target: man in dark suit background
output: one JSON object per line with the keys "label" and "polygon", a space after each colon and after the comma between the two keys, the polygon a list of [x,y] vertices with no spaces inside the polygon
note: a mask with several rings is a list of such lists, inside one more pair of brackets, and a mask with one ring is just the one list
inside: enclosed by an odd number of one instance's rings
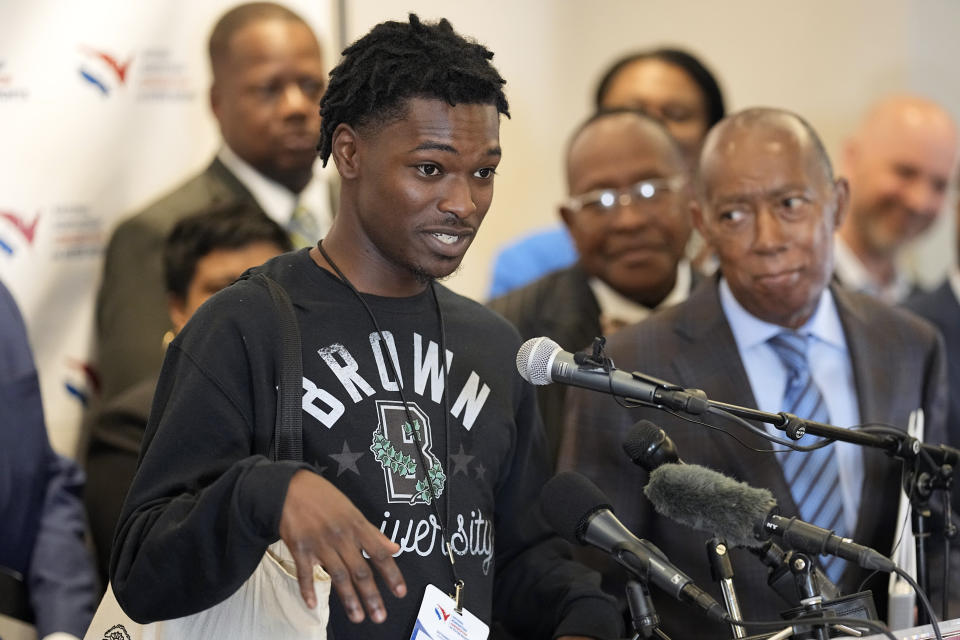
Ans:
{"label": "man in dark suit background", "polygon": [[[955,446],[960,445],[960,261],[953,267],[944,281],[933,291],[918,295],[908,301],[905,306],[912,311],[932,322],[941,332],[945,340],[948,366],[949,387],[952,391],[949,397],[948,426],[951,442]],[[957,211],[958,224],[956,229],[958,256],[960,256],[960,205]],[[960,498],[960,492],[955,492],[955,498]]]}
{"label": "man in dark suit background", "polygon": [[222,146],[208,168],[119,225],[109,242],[96,309],[98,356],[104,402],[139,381],[156,376],[163,358],[163,337],[171,329],[163,280],[162,249],[166,236],[178,220],[217,204],[235,201],[247,202],[286,228],[297,246],[312,245],[327,230],[334,211],[331,200],[336,190],[313,172],[320,127],[318,104],[327,83],[321,51],[314,33],[298,14],[273,3],[252,3],[233,8],[221,17],[210,35],[209,50],[213,79],[209,98],[223,138]]}
{"label": "man in dark suit background", "polygon": [[[580,258],[575,265],[556,271],[490,302],[489,306],[514,323],[524,339],[547,335],[566,350],[575,351],[588,347],[596,335],[609,334],[625,324],[640,321],[654,309],[685,300],[691,288],[692,270],[682,255],[690,233],[688,206],[690,191],[688,168],[679,144],[660,123],[636,110],[614,110],[595,114],[576,130],[569,143],[566,162],[569,198],[560,206],[560,214],[577,247]],[[555,462],[562,426],[562,413],[565,388],[559,384],[538,388],[538,402],[547,432],[551,458]]]}
{"label": "man in dark suit background", "polygon": [[[860,294],[831,286],[833,234],[843,218],[849,194],[844,179],[834,180],[829,159],[814,131],[798,116],[774,109],[753,109],[728,117],[709,134],[701,159],[693,221],[719,258],[720,274],[698,286],[687,301],[620,332],[610,340],[607,353],[621,368],[636,369],[687,387],[704,389],[709,398],[775,412],[786,409],[793,375],[772,341],[786,332],[805,341],[808,374],[829,414],[828,422],[844,427],[874,422],[905,426],[913,409],[924,408],[928,441],[944,441],[945,389],[943,348],[935,331],[926,322]],[[764,437],[711,420],[729,434],[648,409],[625,409],[607,395],[573,388],[569,393],[559,467],[578,470],[600,484],[628,528],[655,543],[701,586],[721,595],[712,583],[704,550],[706,536],[657,515],[641,493],[647,475],[629,461],[620,448],[634,422],[645,417],[661,425],[674,440],[684,461],[709,466],[755,486],[770,488],[786,516],[801,515],[780,460]],[[891,550],[899,492],[897,466],[878,451],[837,443],[831,467],[836,484],[828,495],[843,534],[886,553]],[[731,556],[745,619],[773,619],[789,606],[766,585],[766,567],[746,552],[735,548]],[[654,594],[663,629],[673,637],[729,637],[730,629],[707,621],[682,605]],[[854,593],[867,573],[839,563],[843,592]],[[603,568],[609,591],[622,590],[622,572],[609,565]],[[871,583],[880,605],[885,604],[886,575]]]}
{"label": "man in dark suit background", "polygon": [[[948,444],[960,447],[960,262],[952,268],[947,277],[935,290],[915,296],[905,304],[908,309],[933,323],[940,331],[945,341],[948,373],[948,406],[947,429]],[[960,608],[960,559],[955,553],[952,559],[950,615],[956,615]],[[960,514],[960,469],[954,467],[953,514]],[[957,228],[957,245],[960,250],[960,224]],[[960,207],[958,207],[958,220],[960,220]],[[958,543],[955,539],[952,543],[955,547]]]}

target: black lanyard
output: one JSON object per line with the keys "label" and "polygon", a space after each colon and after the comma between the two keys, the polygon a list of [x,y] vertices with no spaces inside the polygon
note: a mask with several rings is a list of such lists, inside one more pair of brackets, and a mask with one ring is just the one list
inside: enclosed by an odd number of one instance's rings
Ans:
{"label": "black lanyard", "polygon": [[[424,481],[431,498],[430,504],[440,526],[440,532],[450,563],[452,579],[455,592],[451,597],[455,600],[458,613],[462,610],[462,595],[464,583],[457,574],[448,530],[453,478],[449,476],[446,486],[446,503],[445,516],[441,516],[439,505],[439,498],[429,474],[424,454],[422,437],[419,430],[413,428],[412,435],[417,444],[416,450],[424,475]],[[449,385],[445,341],[445,327],[443,314],[433,281],[430,281],[430,288],[434,302],[440,329],[440,355],[444,384],[442,395],[445,439],[444,464],[449,471],[450,439],[448,393]],[[388,348],[388,344],[373,312],[361,294],[344,274],[324,249],[321,240],[317,245],[318,250],[340,279],[354,294],[364,307],[376,330],[383,345]],[[412,426],[415,422],[404,394],[401,378],[396,368],[393,357],[388,354],[384,359],[388,362],[404,407],[408,423]]]}

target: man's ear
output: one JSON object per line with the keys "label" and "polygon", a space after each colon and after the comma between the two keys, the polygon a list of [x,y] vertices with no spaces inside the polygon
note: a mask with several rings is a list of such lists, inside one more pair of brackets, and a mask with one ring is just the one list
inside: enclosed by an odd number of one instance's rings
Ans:
{"label": "man's ear", "polygon": [[342,123],[337,126],[332,135],[331,154],[340,174],[343,179],[353,179],[359,176],[360,169],[359,165],[360,139],[355,129],[346,123]]}
{"label": "man's ear", "polygon": [[211,110],[218,121],[220,120],[220,113],[221,99],[219,87],[216,82],[211,84],[209,92],[209,101]]}
{"label": "man's ear", "polygon": [[168,294],[168,312],[174,329],[174,333],[179,333],[185,325],[189,317],[186,307],[186,300],[175,294]]}
{"label": "man's ear", "polygon": [[844,175],[850,175],[853,169],[856,165],[859,159],[860,153],[860,146],[857,139],[852,137],[845,140],[842,148],[841,157],[841,170]]}
{"label": "man's ear", "polygon": [[564,223],[567,228],[572,231],[574,227],[574,213],[570,209],[563,205],[558,206],[558,212],[560,217]]}
{"label": "man's ear", "polygon": [[849,183],[845,177],[840,177],[835,180],[834,187],[834,204],[835,208],[834,231],[840,228],[846,217],[849,207],[850,198]]}
{"label": "man's ear", "polygon": [[703,236],[705,240],[708,239],[705,229],[702,206],[698,199],[692,198],[689,204],[689,211],[694,228]]}

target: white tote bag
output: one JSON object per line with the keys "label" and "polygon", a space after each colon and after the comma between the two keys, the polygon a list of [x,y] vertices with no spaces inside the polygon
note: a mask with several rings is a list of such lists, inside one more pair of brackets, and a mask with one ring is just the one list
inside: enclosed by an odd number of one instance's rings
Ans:
{"label": "white tote bag", "polygon": [[[283,541],[279,540],[270,546],[253,573],[235,593],[217,605],[189,616],[143,625],[132,621],[121,609],[109,585],[83,640],[240,640],[283,639],[325,640],[329,614],[330,576],[316,565],[313,575],[317,606],[312,610],[307,608],[300,594],[293,557]],[[281,331],[281,347],[276,354],[276,376],[279,381],[277,422],[274,426],[276,448],[272,459],[302,460],[302,371],[300,334],[294,310],[288,296],[282,287],[264,274],[250,277],[267,287],[278,314]]]}
{"label": "white tote bag", "polygon": [[314,610],[307,608],[300,593],[292,556],[284,543],[280,540],[269,547],[251,577],[229,598],[206,610],[179,618],[142,625],[131,620],[122,610],[116,600],[110,584],[83,640],[201,640],[220,639],[243,640],[281,639],[325,640],[329,613],[330,577],[318,566],[314,567],[314,588],[318,605]]}

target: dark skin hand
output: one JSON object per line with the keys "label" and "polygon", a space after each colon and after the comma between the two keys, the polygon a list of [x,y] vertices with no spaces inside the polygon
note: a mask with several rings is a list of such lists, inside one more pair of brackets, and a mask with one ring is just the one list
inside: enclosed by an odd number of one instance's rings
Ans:
{"label": "dark skin hand", "polygon": [[404,579],[392,556],[399,551],[399,545],[392,542],[367,520],[348,498],[331,483],[313,472],[301,470],[291,479],[282,511],[279,533],[291,552],[296,566],[301,594],[307,606],[312,609],[317,605],[313,582],[313,566],[320,564],[329,575],[350,621],[360,623],[367,613],[374,623],[381,623],[387,618],[386,609],[374,579],[373,571],[361,553],[366,553],[389,589],[398,598],[407,594]]}
{"label": "dark skin hand", "polygon": [[[290,550],[295,562],[301,594],[307,606],[312,609],[317,605],[313,582],[313,566],[320,564],[329,575],[350,620],[356,624],[364,620],[365,612],[375,624],[386,621],[386,609],[374,579],[374,574],[361,552],[367,554],[391,592],[398,598],[406,595],[406,584],[392,556],[399,551],[399,545],[392,542],[370,523],[345,495],[326,479],[310,471],[301,470],[294,475],[289,485],[281,516],[280,535]],[[557,640],[591,640],[581,636],[563,636]]]}

